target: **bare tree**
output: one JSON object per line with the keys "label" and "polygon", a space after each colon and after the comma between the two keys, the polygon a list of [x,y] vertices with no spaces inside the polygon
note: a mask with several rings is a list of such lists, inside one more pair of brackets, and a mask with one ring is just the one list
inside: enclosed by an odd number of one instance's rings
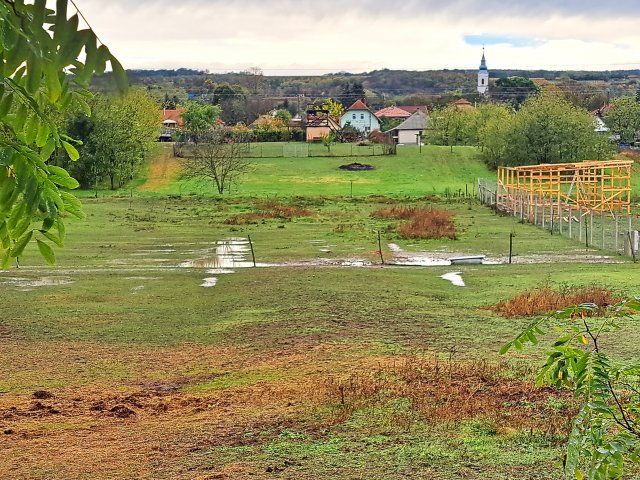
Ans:
{"label": "bare tree", "polygon": [[220,195],[250,169],[250,162],[246,156],[248,144],[238,139],[227,138],[223,128],[216,128],[204,133],[200,134],[198,142],[193,145],[192,153],[182,158],[183,168],[185,177],[205,179],[212,182]]}

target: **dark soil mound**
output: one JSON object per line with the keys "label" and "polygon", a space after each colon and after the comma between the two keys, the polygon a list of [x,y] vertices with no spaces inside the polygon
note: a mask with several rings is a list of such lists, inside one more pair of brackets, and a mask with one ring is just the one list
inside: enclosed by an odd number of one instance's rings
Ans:
{"label": "dark soil mound", "polygon": [[375,167],[371,165],[367,164],[363,164],[356,162],[353,163],[339,166],[340,169],[345,170],[352,171],[356,171],[373,170]]}

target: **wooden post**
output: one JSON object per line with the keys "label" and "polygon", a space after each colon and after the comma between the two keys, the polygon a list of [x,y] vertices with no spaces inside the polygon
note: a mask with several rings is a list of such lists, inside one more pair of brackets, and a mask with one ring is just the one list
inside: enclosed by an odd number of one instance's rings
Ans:
{"label": "wooden post", "polygon": [[584,222],[585,234],[584,232],[585,240],[585,245],[588,249],[589,245],[589,234],[588,230],[589,230],[587,219],[583,217],[584,218]]}
{"label": "wooden post", "polygon": [[381,261],[381,262],[384,266],[385,263],[382,251],[381,244],[381,235],[379,229],[377,232],[378,238],[379,254]]}
{"label": "wooden post", "polygon": [[569,222],[568,228],[569,226],[569,236],[571,240],[572,238],[572,209],[573,208],[569,207],[569,212],[568,216]]}
{"label": "wooden post", "polygon": [[590,240],[589,242],[592,246],[593,244],[593,210],[591,210],[590,213]]}
{"label": "wooden post", "polygon": [[250,246],[252,257],[253,263],[253,267],[256,267],[256,263],[254,250],[252,242],[250,235],[247,235],[248,240],[250,244]]}
{"label": "wooden post", "polygon": [[633,244],[631,231],[630,229],[627,233],[627,236],[629,244],[630,250],[633,260],[634,263],[638,262],[637,261]]}
{"label": "wooden post", "polygon": [[513,232],[510,232],[509,237],[509,264],[512,264],[512,257],[513,239]]}
{"label": "wooden post", "polygon": [[604,249],[605,249],[605,220],[604,211],[601,211],[601,215],[600,217],[601,221],[602,235],[602,243],[601,248]]}
{"label": "wooden post", "polygon": [[615,214],[617,215],[614,215],[615,229],[615,249],[616,253],[618,250],[618,246],[619,242],[618,238],[619,234],[619,227],[618,223],[619,215]]}
{"label": "wooden post", "polygon": [[353,198],[353,180],[350,180],[350,197]]}

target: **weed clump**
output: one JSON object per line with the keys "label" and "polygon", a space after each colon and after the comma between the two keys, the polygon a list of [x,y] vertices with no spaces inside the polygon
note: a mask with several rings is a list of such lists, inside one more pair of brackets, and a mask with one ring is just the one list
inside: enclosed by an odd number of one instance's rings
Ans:
{"label": "weed clump", "polygon": [[[325,393],[327,400],[333,402],[335,409],[327,422],[341,423],[353,418],[360,412],[378,413],[384,418],[378,419],[393,426],[408,427],[419,418],[430,424],[451,427],[466,424],[468,431],[476,436],[489,436],[516,430],[539,430],[540,418],[545,418],[545,423],[541,431],[549,439],[564,439],[570,427],[569,414],[574,413],[575,407],[569,392],[537,387],[532,380],[522,380],[531,373],[524,369],[517,369],[505,363],[477,360],[468,362],[456,361],[443,361],[436,356],[432,358],[407,357],[390,365],[381,366],[378,370],[353,373],[348,377],[338,379],[331,377],[315,390]],[[563,402],[563,409],[549,407],[548,402],[552,395],[556,403]]]}
{"label": "weed clump", "polygon": [[242,225],[256,223],[262,220],[269,219],[276,219],[289,221],[293,218],[300,217],[308,217],[314,215],[310,210],[296,206],[285,205],[274,201],[262,201],[256,203],[255,206],[258,210],[257,212],[250,212],[238,214],[228,218],[224,223],[230,225]]}
{"label": "weed clump", "polygon": [[493,305],[489,309],[507,318],[536,316],[564,308],[568,306],[587,303],[594,304],[599,307],[595,314],[608,305],[612,305],[621,301],[622,297],[606,287],[592,285],[590,286],[564,286],[555,290],[549,286],[538,287],[532,290],[521,293],[512,298]]}
{"label": "weed clump", "polygon": [[408,220],[408,223],[404,223],[397,227],[397,233],[401,238],[412,239],[435,239],[448,238],[453,240],[457,240],[457,232],[453,220],[453,214],[445,210],[433,209],[414,207],[395,207],[383,208],[373,211],[371,216],[377,218],[401,220]]}

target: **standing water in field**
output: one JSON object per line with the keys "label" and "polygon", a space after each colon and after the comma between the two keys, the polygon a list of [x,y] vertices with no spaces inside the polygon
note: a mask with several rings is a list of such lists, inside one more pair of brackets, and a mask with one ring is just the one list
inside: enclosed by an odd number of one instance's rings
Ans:
{"label": "standing water in field", "polygon": [[236,268],[243,268],[254,267],[253,262],[248,259],[251,250],[249,241],[244,238],[230,238],[218,241],[213,249],[213,255],[203,258],[183,262],[178,266],[186,268],[197,268],[220,269],[220,272],[215,272],[211,271],[210,273],[232,273],[230,270]]}
{"label": "standing water in field", "polygon": [[[251,246],[247,238],[229,238],[223,240],[217,241],[213,250],[213,255],[195,260],[189,260],[182,263],[178,266],[186,268],[206,268],[206,274],[225,274],[234,273],[234,268],[246,268],[254,266],[253,261],[248,260],[251,250]],[[208,277],[203,279],[202,287],[207,288],[217,285],[217,277]]]}
{"label": "standing water in field", "polygon": [[461,272],[450,272],[441,276],[440,278],[451,282],[454,286],[465,287],[465,284],[461,276]]}

